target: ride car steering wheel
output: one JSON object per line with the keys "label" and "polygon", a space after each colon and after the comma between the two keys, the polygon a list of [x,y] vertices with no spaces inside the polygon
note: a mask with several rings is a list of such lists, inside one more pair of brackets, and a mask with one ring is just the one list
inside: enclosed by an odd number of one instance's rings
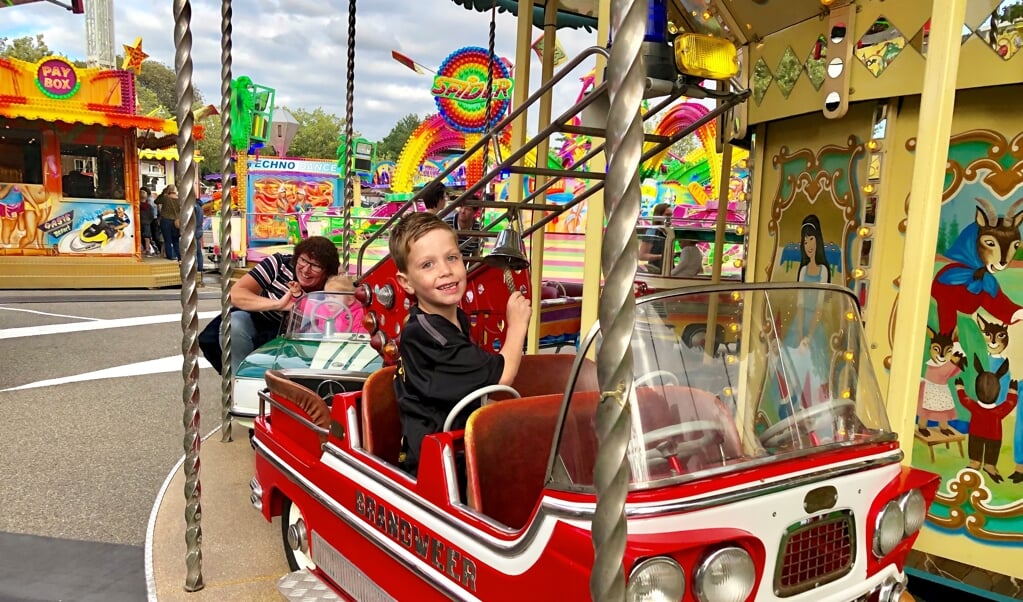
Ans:
{"label": "ride car steering wheel", "polygon": [[332,379],[323,379],[317,386],[316,393],[328,403],[328,405],[332,402],[333,398],[336,394],[345,393],[346,389],[340,381]]}
{"label": "ride car steering wheel", "polygon": [[[342,300],[329,300],[323,300],[315,301],[309,309],[309,313],[313,318],[316,329],[325,334],[330,335],[335,333],[334,327],[339,316],[344,315],[348,324],[350,329],[354,327],[354,318],[352,313],[347,304]],[[338,306],[332,309],[328,304]],[[323,309],[322,313],[320,310],[321,306]]]}
{"label": "ride car steering wheel", "polygon": [[[695,420],[667,426],[645,433],[643,437],[648,456],[661,457],[668,455],[673,455],[680,458],[687,458],[704,449],[712,442],[715,433],[719,433],[723,440],[725,433],[722,425],[714,421],[702,420]],[[703,433],[702,437],[692,440],[678,442],[677,438],[695,433]],[[664,443],[669,444],[665,448]]]}
{"label": "ride car steering wheel", "polygon": [[766,448],[777,447],[791,439],[788,432],[800,424],[808,421],[826,413],[835,413],[844,408],[855,408],[855,401],[848,399],[831,399],[800,410],[771,426],[759,435],[760,442]]}
{"label": "ride car steering wheel", "polygon": [[478,389],[470,393],[457,402],[447,415],[443,425],[443,431],[449,431],[458,415],[471,403],[477,399],[482,398],[482,406],[488,403],[487,398],[490,394],[498,392],[505,392],[510,394],[517,399],[522,397],[513,387],[497,384],[486,386]]}
{"label": "ride car steering wheel", "polygon": [[661,378],[662,383],[666,385],[679,385],[679,381],[677,377],[674,373],[664,370],[653,370],[638,377],[634,382],[634,387],[642,386],[643,384],[656,378]]}

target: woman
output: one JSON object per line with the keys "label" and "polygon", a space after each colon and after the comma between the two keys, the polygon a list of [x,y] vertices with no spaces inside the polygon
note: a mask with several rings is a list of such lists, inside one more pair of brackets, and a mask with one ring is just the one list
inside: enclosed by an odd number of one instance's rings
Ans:
{"label": "woman", "polygon": [[164,188],[156,201],[159,208],[160,226],[163,236],[166,259],[180,261],[180,254],[179,245],[180,231],[177,223],[181,207],[176,186],[172,184]]}
{"label": "woman", "polygon": [[[829,353],[824,353],[828,346],[824,328],[818,328],[823,317],[824,307],[819,293],[811,291],[800,291],[797,296],[797,305],[784,341],[789,350],[789,356],[795,370],[795,383],[807,398],[802,399],[804,404],[818,401],[828,395]],[[807,283],[831,283],[830,266],[826,257],[820,222],[816,215],[809,214],[803,219],[800,230],[800,264],[797,274],[797,281]],[[804,392],[802,388],[808,382],[811,386]]]}
{"label": "woman", "polygon": [[316,236],[304,240],[295,246],[293,255],[275,254],[268,256],[238,280],[231,290],[231,301],[234,308],[231,314],[231,364],[235,375],[242,360],[253,351],[278,335],[285,313],[308,292],[321,291],[328,278],[337,274],[340,262],[337,249],[333,242],[324,237]]}

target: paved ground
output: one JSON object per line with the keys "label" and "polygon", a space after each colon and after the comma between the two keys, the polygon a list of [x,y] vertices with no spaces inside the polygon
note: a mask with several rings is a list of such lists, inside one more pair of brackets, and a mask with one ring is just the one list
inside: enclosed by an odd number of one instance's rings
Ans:
{"label": "paved ground", "polygon": [[[0,553],[0,600],[145,600],[143,546],[149,514],[160,486],[183,452],[180,306],[178,289],[157,291],[0,291],[0,405],[4,418],[0,423]],[[200,372],[201,433],[215,429],[220,423],[220,379],[212,369]],[[219,288],[206,288],[202,290],[199,311],[219,310]]]}

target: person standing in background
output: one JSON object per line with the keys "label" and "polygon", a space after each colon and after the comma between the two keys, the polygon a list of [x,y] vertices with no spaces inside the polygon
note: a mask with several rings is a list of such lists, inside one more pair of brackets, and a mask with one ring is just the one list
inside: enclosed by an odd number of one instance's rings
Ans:
{"label": "person standing in background", "polygon": [[159,208],[160,227],[163,235],[165,255],[167,259],[180,261],[179,239],[180,233],[178,219],[181,207],[176,186],[172,184],[164,188],[156,202]]}
{"label": "person standing in background", "polygon": [[143,186],[139,190],[139,200],[140,232],[142,241],[141,248],[141,252],[143,256],[152,256],[157,254],[152,240],[153,232],[152,224],[154,220],[154,207],[149,189]]}

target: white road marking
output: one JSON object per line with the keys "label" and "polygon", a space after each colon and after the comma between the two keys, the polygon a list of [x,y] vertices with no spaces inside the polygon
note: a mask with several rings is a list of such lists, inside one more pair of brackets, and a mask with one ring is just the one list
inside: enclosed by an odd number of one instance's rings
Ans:
{"label": "white road marking", "polygon": [[[0,392],[23,390],[42,387],[59,385],[84,381],[172,372],[181,370],[183,362],[183,355],[178,355],[153,360],[118,366],[81,374],[45,380],[5,389]],[[199,368],[211,368],[211,366],[204,358],[199,357]]]}
{"label": "white road marking", "polygon": [[[98,320],[87,322],[47,325],[4,329],[0,331],[0,340],[25,337],[109,329],[121,327],[128,327],[180,321],[181,317],[180,313],[116,319]],[[220,310],[198,312],[198,319],[204,319],[211,318],[220,314]]]}
{"label": "white road marking", "polygon": [[0,310],[11,311],[17,311],[39,315],[67,318],[81,320],[100,320],[99,318],[95,318],[52,313],[19,308],[0,307]]}

